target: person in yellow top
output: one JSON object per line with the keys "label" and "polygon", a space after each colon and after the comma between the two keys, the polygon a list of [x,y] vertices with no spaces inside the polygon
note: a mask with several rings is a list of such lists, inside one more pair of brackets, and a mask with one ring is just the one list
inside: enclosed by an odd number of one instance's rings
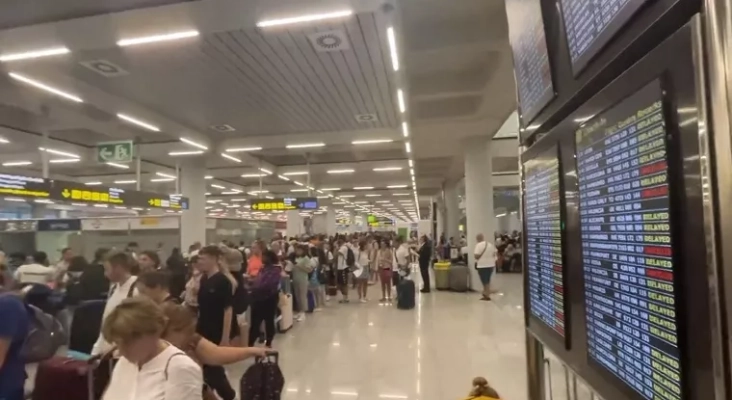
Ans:
{"label": "person in yellow top", "polygon": [[482,377],[475,377],[472,382],[473,387],[469,395],[465,400],[500,400],[500,397],[496,391],[496,390],[491,387],[486,379]]}

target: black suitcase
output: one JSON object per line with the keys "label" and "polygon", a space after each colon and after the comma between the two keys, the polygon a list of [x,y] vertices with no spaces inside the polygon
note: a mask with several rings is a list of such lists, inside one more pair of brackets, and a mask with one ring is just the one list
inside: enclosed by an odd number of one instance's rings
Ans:
{"label": "black suitcase", "polygon": [[90,300],[81,302],[74,312],[69,335],[69,350],[90,354],[94,344],[99,336],[101,329],[103,314],[106,303],[106,300]]}
{"label": "black suitcase", "polygon": [[402,279],[397,288],[397,308],[407,310],[415,308],[415,299],[416,293],[415,284],[413,280],[409,279]]}

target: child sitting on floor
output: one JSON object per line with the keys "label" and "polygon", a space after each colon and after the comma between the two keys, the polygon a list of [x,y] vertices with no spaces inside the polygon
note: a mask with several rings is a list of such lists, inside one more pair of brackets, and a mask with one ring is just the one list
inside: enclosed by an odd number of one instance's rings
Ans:
{"label": "child sitting on floor", "polygon": [[500,397],[496,391],[490,386],[485,378],[481,377],[475,377],[472,382],[473,387],[470,393],[468,398],[465,400],[500,400]]}

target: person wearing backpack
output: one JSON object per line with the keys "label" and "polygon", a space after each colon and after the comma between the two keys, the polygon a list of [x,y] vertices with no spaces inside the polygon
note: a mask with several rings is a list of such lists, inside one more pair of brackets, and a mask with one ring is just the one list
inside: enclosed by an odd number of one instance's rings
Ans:
{"label": "person wearing backpack", "polygon": [[30,316],[29,311],[22,299],[12,292],[0,295],[0,344],[0,399],[7,400],[24,400],[24,386],[26,378],[25,363],[21,356],[23,345],[30,329]]}
{"label": "person wearing backpack", "polygon": [[[103,313],[103,320],[124,300],[136,296],[138,293],[136,286],[137,277],[132,275],[133,266],[137,263],[126,253],[118,252],[108,255],[104,263],[105,274],[111,284],[105,307]],[[92,349],[91,355],[98,355],[103,354],[112,349],[112,345],[105,340],[104,335],[100,334]]]}
{"label": "person wearing backpack", "polygon": [[265,345],[271,348],[276,331],[275,326],[275,321],[279,298],[279,292],[282,270],[278,263],[278,256],[270,250],[266,250],[262,255],[263,266],[256,278],[252,282],[250,294],[251,304],[251,322],[249,335],[248,346],[252,347],[259,336],[260,332],[260,327],[264,322],[265,334]]}

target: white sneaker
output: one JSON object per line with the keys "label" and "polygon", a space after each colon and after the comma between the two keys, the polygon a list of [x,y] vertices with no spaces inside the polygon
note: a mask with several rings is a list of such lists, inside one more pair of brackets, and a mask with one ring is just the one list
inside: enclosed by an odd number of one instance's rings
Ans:
{"label": "white sneaker", "polygon": [[323,311],[323,309],[319,307],[317,308],[316,309],[315,307],[314,312],[319,312]]}
{"label": "white sneaker", "polygon": [[368,301],[368,300],[363,298],[359,300],[361,301],[359,302],[363,303],[367,303]]}
{"label": "white sneaker", "polygon": [[305,314],[303,313],[299,313],[301,314],[296,315],[295,320],[299,322],[304,320],[305,318]]}

